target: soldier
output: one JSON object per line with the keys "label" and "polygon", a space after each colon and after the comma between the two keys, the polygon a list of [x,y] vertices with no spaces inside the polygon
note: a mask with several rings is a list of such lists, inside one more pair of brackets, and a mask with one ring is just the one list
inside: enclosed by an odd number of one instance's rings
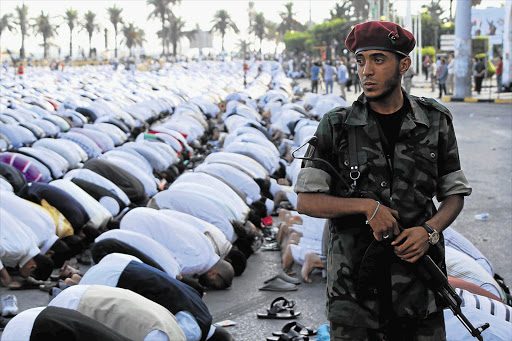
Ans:
{"label": "soldier", "polygon": [[[331,324],[331,340],[446,340],[442,304],[431,289],[414,274],[415,262],[427,252],[445,273],[443,230],[452,223],[462,209],[465,195],[471,194],[471,189],[460,166],[456,140],[450,112],[435,100],[411,96],[401,88],[401,78],[411,65],[409,54],[415,46],[414,35],[394,23],[374,21],[356,25],[345,40],[347,48],[356,55],[357,70],[364,92],[349,108],[335,108],[324,115],[316,132],[316,143],[311,143],[305,156],[324,159],[333,165],[340,175],[335,175],[327,165],[317,161],[304,161],[295,188],[298,193],[298,212],[329,220],[329,242],[327,256],[327,317]],[[432,200],[435,195],[441,204],[437,210]],[[352,184],[353,190],[347,191],[348,183]]]}

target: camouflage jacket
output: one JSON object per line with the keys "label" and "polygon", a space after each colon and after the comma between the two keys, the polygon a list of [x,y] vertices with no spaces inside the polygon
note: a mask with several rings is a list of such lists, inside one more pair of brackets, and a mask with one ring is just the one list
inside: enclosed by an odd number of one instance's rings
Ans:
{"label": "camouflage jacket", "polygon": [[[324,115],[315,134],[318,140],[316,148],[309,147],[306,153],[330,162],[347,182],[351,184],[349,164],[348,128],[354,125],[357,138],[357,149],[360,177],[357,181],[357,189],[372,193],[372,197],[399,212],[401,225],[405,228],[419,226],[436,214],[433,197],[440,201],[452,194],[469,195],[472,191],[460,167],[457,145],[450,112],[435,100],[415,97],[404,92],[405,100],[410,102],[410,109],[404,118],[394,151],[394,165],[390,167],[384,154],[377,124],[373,116],[368,114],[364,93],[354,102],[350,113],[344,108],[335,108]],[[376,283],[368,288],[368,294],[363,295],[357,290],[363,256],[374,239],[363,215],[353,215],[329,220],[330,235],[327,258],[327,316],[330,321],[351,326],[378,329],[394,317],[405,317],[424,318],[429,314],[442,309],[440,302],[436,302],[435,295],[413,273],[413,264],[405,263],[392,254],[391,246],[376,261]],[[322,163],[307,161],[302,166],[295,187],[296,192],[324,193],[343,197],[346,189],[339,179]],[[444,241],[441,235],[440,242],[428,251],[446,274],[444,259]]]}

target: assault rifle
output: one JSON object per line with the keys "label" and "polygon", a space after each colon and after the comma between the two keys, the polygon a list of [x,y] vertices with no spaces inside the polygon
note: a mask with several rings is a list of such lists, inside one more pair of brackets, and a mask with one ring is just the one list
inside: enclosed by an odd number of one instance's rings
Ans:
{"label": "assault rifle", "polygon": [[[485,329],[489,328],[489,322],[475,328],[463,313],[461,309],[462,299],[456,293],[454,289],[449,283],[447,276],[441,270],[429,255],[424,254],[421,258],[416,261],[416,266],[415,271],[419,278],[426,282],[430,288],[438,294],[458,319],[471,334],[474,337],[481,341],[483,341],[481,334]],[[330,162],[320,158],[312,157],[318,142],[317,137],[313,136],[304,144],[292,152],[292,158],[310,161],[319,162],[327,166],[330,170],[347,190],[345,194],[346,197],[363,197],[376,199],[372,193],[364,193],[358,190],[354,186],[350,186],[334,167]],[[306,155],[302,157],[295,156],[295,153],[302,148],[308,143],[312,148],[309,152],[309,156]],[[399,225],[400,231],[404,229]]]}

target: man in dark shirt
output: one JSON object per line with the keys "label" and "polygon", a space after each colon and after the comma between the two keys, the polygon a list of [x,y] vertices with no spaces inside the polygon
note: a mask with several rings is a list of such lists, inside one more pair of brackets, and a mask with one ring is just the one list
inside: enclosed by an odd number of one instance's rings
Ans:
{"label": "man in dark shirt", "polygon": [[[402,75],[409,69],[412,60],[407,56],[415,46],[414,36],[396,24],[388,22],[369,22],[355,26],[346,39],[346,47],[356,55],[357,70],[364,92],[349,108],[335,108],[324,115],[315,134],[318,143],[310,146],[306,154],[329,162],[336,168],[344,182],[322,163],[314,161],[304,161],[294,189],[298,194],[297,210],[301,213],[320,218],[328,218],[329,237],[327,255],[327,317],[331,324],[331,340],[446,340],[442,304],[436,300],[436,295],[414,272],[414,262],[428,253],[445,272],[442,231],[453,222],[463,207],[464,197],[472,192],[461,169],[451,113],[435,100],[411,96],[401,88]],[[365,194],[361,196],[351,196],[346,184],[351,184],[355,190]],[[365,252],[377,249],[378,256],[368,260]],[[441,204],[437,210],[432,200],[434,195]]]}

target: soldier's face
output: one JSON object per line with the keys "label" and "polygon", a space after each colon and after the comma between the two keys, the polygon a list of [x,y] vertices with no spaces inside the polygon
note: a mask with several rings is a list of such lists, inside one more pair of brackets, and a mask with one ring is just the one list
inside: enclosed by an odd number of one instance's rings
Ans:
{"label": "soldier's face", "polygon": [[394,53],[380,50],[369,50],[360,52],[356,56],[357,69],[360,81],[364,92],[369,100],[375,101],[388,96],[393,93],[400,90],[402,70],[402,61],[399,61]]}

